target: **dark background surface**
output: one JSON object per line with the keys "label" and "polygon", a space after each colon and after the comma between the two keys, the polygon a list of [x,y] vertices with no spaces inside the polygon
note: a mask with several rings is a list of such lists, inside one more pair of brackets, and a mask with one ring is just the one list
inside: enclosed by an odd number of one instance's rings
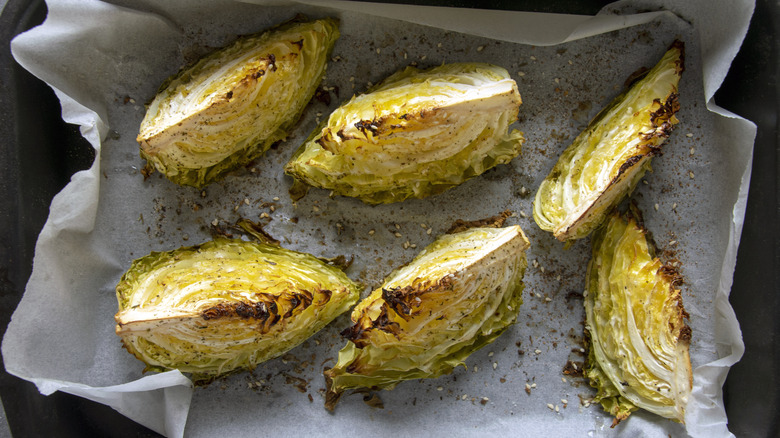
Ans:
{"label": "dark background surface", "polygon": [[[747,37],[723,85],[715,97],[717,104],[756,123],[758,127],[748,205],[731,296],[731,302],[741,324],[746,348],[744,358],[732,368],[723,388],[730,430],[739,437],[780,437],[780,318],[775,317],[780,311],[780,202],[778,115],[778,27],[780,23],[780,3],[773,0],[758,0]],[[77,127],[61,121],[59,102],[50,88],[17,65],[10,54],[9,44],[13,36],[42,22],[46,14],[44,1],[0,0],[0,336],[4,333],[13,311],[21,298],[31,272],[35,241],[47,217],[51,198],[65,186],[74,172],[89,167],[94,158],[93,149],[80,135]],[[84,437],[88,436],[141,437],[160,436],[103,405],[59,392],[47,397],[41,396],[33,384],[7,374],[0,370],[0,396],[8,425],[7,430],[0,426],[0,438],[10,430],[15,437]],[[391,3],[420,4],[583,14],[594,14],[609,1],[571,0],[553,2],[544,0],[517,0],[472,2],[460,0],[395,0]]]}

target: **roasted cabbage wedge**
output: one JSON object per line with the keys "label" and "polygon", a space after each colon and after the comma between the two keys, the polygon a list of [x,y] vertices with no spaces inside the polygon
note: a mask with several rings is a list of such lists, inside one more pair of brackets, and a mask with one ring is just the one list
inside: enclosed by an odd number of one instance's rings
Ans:
{"label": "roasted cabbage wedge", "polygon": [[657,258],[636,210],[623,216],[616,212],[608,218],[606,225],[595,232],[593,239],[592,257],[587,270],[585,302],[586,324],[589,351],[585,374],[598,391],[595,399],[608,412],[615,417],[613,427],[636,409],[640,408],[679,422],[684,422],[686,405],[692,389],[692,373],[689,352],[691,330],[683,321],[688,316],[684,309],[679,288],[680,277],[674,268],[665,265]]}
{"label": "roasted cabbage wedge", "polygon": [[327,386],[326,407],[332,410],[344,391],[357,388],[390,389],[403,380],[442,376],[450,372],[476,350],[492,342],[515,321],[522,301],[523,277],[526,266],[525,252],[529,244],[519,225],[502,228],[474,228],[453,234],[443,235],[426,248],[410,263],[394,271],[383,284],[355,307],[351,315],[354,325],[341,333],[349,341],[339,353],[337,365],[325,371]]}
{"label": "roasted cabbage wedge", "polygon": [[304,341],[356,303],[359,297],[359,288],[341,271],[308,254],[288,250],[275,245],[238,239],[218,238],[200,245],[164,252],[155,252],[134,261],[116,288],[119,310],[115,317],[116,331],[127,350],[147,365],[146,370],[160,371],[174,369],[191,373],[195,381],[207,381],[235,370],[252,368],[257,364],[280,355]]}
{"label": "roasted cabbage wedge", "polygon": [[147,160],[147,173],[155,169],[177,184],[201,187],[221,178],[225,173],[248,163],[262,154],[274,143],[285,138],[314,94],[325,71],[330,52],[339,35],[337,22],[331,18],[308,22],[293,21],[263,33],[240,38],[231,45],[215,52],[180,72],[163,86],[148,108],[137,137],[142,158]]}
{"label": "roasted cabbage wedge", "polygon": [[421,198],[440,193],[486,171],[499,164],[507,163],[519,154],[524,138],[519,130],[508,131],[511,124],[516,121],[521,100],[516,84],[505,69],[493,65],[477,63],[444,64],[427,70],[409,67],[392,75],[367,93],[356,96],[333,112],[325,123],[316,129],[286,165],[285,172],[297,180],[290,193],[296,198],[303,196],[309,185],[331,190],[334,194],[358,198],[369,204],[391,203],[411,198]]}
{"label": "roasted cabbage wedge", "polygon": [[560,241],[569,241],[585,237],[601,224],[609,211],[631,192],[650,166],[652,156],[660,153],[662,145],[678,122],[675,114],[679,110],[678,83],[684,68],[684,43],[675,41],[656,66],[600,112],[564,152],[537,191],[533,207],[533,216],[539,227],[554,234]]}

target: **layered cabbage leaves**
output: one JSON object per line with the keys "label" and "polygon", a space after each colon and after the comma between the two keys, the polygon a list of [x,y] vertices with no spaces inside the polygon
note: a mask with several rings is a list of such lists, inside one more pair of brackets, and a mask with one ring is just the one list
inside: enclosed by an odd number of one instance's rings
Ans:
{"label": "layered cabbage leaves", "polygon": [[116,315],[116,331],[127,350],[147,365],[146,369],[158,371],[175,369],[192,374],[195,381],[207,381],[235,370],[252,368],[259,363],[281,355],[307,339],[356,303],[359,297],[359,288],[340,270],[308,254],[288,250],[272,244],[238,239],[218,238],[203,244],[164,252],[154,252],[133,262],[116,287],[119,309]]}
{"label": "layered cabbage leaves", "polygon": [[147,109],[137,138],[142,158],[147,160],[146,174],[156,170],[177,184],[201,187],[221,178],[228,172],[244,165],[261,155],[274,143],[286,137],[313,96],[325,72],[330,53],[339,35],[337,21],[326,18],[309,22],[294,21],[259,34],[241,37],[232,44],[205,57],[167,81]]}
{"label": "layered cabbage leaves", "polygon": [[692,388],[692,374],[689,353],[691,330],[683,321],[688,316],[684,309],[679,287],[681,279],[675,268],[664,264],[656,257],[636,209],[624,215],[612,213],[605,226],[594,232],[592,255],[587,271],[585,300],[586,322],[586,333],[589,340],[589,353],[585,374],[598,391],[595,401],[600,402],[604,409],[615,417],[615,425],[638,408],[681,422],[685,420],[685,410]]}
{"label": "layered cabbage leaves", "polygon": [[562,154],[537,191],[533,207],[534,220],[542,230],[551,231],[560,241],[569,241],[585,237],[601,224],[609,211],[634,190],[638,182],[650,167],[651,158],[661,153],[661,146],[667,139],[678,120],[675,115],[679,109],[678,84],[684,68],[684,44],[676,40],[659,62],[624,93],[617,97],[593,119],[587,127]]}
{"label": "layered cabbage leaves", "polygon": [[333,409],[344,390],[358,388],[391,389],[404,380],[437,377],[449,373],[472,353],[493,341],[515,322],[522,302],[523,278],[527,263],[525,253],[529,244],[519,225],[502,228],[480,227],[442,236],[427,247],[411,262],[393,272],[384,283],[356,306],[352,313],[353,325],[341,334],[349,340],[339,353],[337,365],[325,372],[327,384],[326,407]]}
{"label": "layered cabbage leaves", "polygon": [[483,63],[454,63],[423,70],[411,66],[392,75],[365,94],[356,96],[333,112],[299,149],[285,167],[285,171],[297,181],[292,191],[294,199],[303,196],[309,186],[331,190],[334,194],[358,198],[369,204],[393,203],[412,198],[422,198],[440,193],[482,173],[499,164],[507,163],[519,154],[524,140],[521,131],[508,129],[517,119],[521,98],[515,82],[504,68]]}

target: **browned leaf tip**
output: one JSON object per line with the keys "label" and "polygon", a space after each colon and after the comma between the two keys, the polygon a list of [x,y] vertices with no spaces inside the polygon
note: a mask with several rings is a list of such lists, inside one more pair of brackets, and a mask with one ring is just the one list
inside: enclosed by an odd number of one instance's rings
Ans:
{"label": "browned leaf tip", "polygon": [[329,258],[323,257],[319,257],[318,259],[331,266],[333,266],[343,271],[344,271],[350,267],[354,260],[354,257],[351,255],[347,256],[341,255],[337,255],[339,256]]}
{"label": "browned leaf tip", "polygon": [[274,245],[278,245],[280,242],[265,231],[262,225],[256,222],[241,217],[235,224],[235,228],[248,234],[263,243]]}
{"label": "browned leaf tip", "polygon": [[506,210],[498,215],[483,219],[472,221],[456,220],[447,231],[446,234],[453,234],[473,228],[483,227],[498,228],[502,227],[507,219],[511,216],[510,210]]}

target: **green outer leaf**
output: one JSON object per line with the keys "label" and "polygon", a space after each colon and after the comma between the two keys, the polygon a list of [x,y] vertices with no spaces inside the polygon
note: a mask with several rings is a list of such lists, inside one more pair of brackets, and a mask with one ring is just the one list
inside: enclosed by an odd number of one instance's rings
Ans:
{"label": "green outer leaf", "polygon": [[656,66],[624,93],[618,96],[592,120],[588,126],[562,154],[553,168],[540,185],[535,197],[533,210],[534,220],[541,229],[552,232],[560,241],[568,241],[585,237],[602,223],[608,212],[633,191],[639,181],[650,166],[652,156],[657,155],[677,121],[675,114],[680,107],[677,99],[678,82],[683,71],[684,47],[683,42],[675,41]]}
{"label": "green outer leaf", "polygon": [[138,138],[141,157],[147,160],[147,167],[155,169],[177,184],[201,187],[221,178],[228,172],[247,164],[264,153],[274,143],[287,137],[315,92],[324,74],[330,54],[339,34],[337,20],[327,18],[310,22],[291,22],[262,33],[239,38],[236,42],[203,58],[167,81],[150,106],[142,123]]}
{"label": "green outer leaf", "polygon": [[[593,349],[589,349],[584,375],[589,379],[591,386],[597,389],[597,393],[593,400],[602,405],[603,409],[614,417],[613,427],[626,418],[634,411],[638,409],[635,405],[622,396],[616,386],[611,382],[607,376],[598,365]],[[589,340],[589,333],[585,336]]]}
{"label": "green outer leaf", "polygon": [[482,173],[497,165],[507,163],[519,154],[524,140],[521,131],[507,131],[516,119],[521,100],[516,85],[504,68],[480,63],[447,64],[424,71],[409,67],[394,74],[365,94],[356,96],[336,110],[310,136],[285,166],[285,172],[300,182],[345,196],[356,197],[370,204],[399,202],[409,198],[422,198],[440,193]]}
{"label": "green outer leaf", "polygon": [[163,252],[155,252],[134,261],[117,286],[116,290],[119,307],[117,315],[117,332],[128,351],[147,364],[149,370],[177,369],[191,373],[196,380],[206,380],[240,369],[253,368],[256,364],[280,355],[304,341],[353,305],[359,297],[359,288],[339,269],[328,265],[311,255],[263,243],[219,238],[201,245]]}
{"label": "green outer leaf", "polygon": [[392,389],[399,382],[412,379],[437,377],[449,373],[475,351],[492,342],[516,321],[518,309],[522,303],[523,277],[526,266],[525,252],[529,243],[518,226],[503,228],[476,228],[455,234],[442,236],[424,250],[409,264],[393,272],[382,286],[356,306],[352,314],[354,325],[342,334],[350,340],[340,352],[337,364],[325,372],[328,388],[326,406],[332,410],[342,391],[352,388]]}
{"label": "green outer leaf", "polygon": [[686,316],[678,286],[680,279],[675,270],[662,264],[654,255],[652,245],[648,242],[637,209],[623,217],[617,212],[610,216],[605,226],[596,231],[593,237],[593,255],[588,267],[585,293],[586,334],[589,344],[589,354],[585,374],[598,391],[595,401],[600,402],[605,410],[615,416],[615,425],[636,409],[641,408],[670,419],[683,422],[692,384],[692,373],[689,355],[690,329],[683,323]]}

